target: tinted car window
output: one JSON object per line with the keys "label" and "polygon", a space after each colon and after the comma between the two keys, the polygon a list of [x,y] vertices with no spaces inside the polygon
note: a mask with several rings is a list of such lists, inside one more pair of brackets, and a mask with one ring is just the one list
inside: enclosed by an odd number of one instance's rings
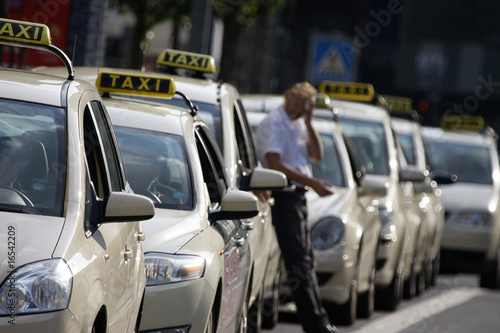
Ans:
{"label": "tinted car window", "polygon": [[135,193],[150,197],[158,208],[163,208],[183,210],[191,210],[193,206],[193,200],[190,168],[187,161],[184,142],[181,136],[166,133],[116,126],[115,130],[122,154],[129,183]]}
{"label": "tinted car window", "polygon": [[0,209],[19,211],[21,206],[25,211],[45,215],[62,216],[63,208],[63,202],[66,180],[66,117],[63,109],[44,105],[19,101],[0,99]]}
{"label": "tinted car window", "polygon": [[372,174],[387,175],[390,173],[388,151],[386,136],[384,128],[382,124],[378,123],[355,120],[341,118],[340,122],[345,132],[349,137],[355,146],[361,161],[366,170],[367,173]]}
{"label": "tinted car window", "polygon": [[345,186],[342,166],[340,161],[339,156],[333,137],[331,135],[319,134],[322,141],[324,153],[324,157],[322,161],[312,164],[313,173],[314,177],[324,180],[335,186]]}

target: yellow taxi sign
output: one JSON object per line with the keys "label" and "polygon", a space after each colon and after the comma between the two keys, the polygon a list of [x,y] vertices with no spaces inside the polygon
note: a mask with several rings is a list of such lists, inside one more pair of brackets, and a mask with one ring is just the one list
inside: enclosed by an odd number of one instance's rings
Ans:
{"label": "yellow taxi sign", "polygon": [[328,95],[320,93],[318,93],[316,94],[315,107],[318,108],[323,108],[327,109],[331,108],[330,103],[330,98]]}
{"label": "yellow taxi sign", "polygon": [[465,130],[470,131],[481,132],[485,127],[484,119],[480,116],[464,115],[446,114],[441,117],[440,122],[440,127],[445,129],[458,130]]}
{"label": "yellow taxi sign", "polygon": [[334,98],[341,99],[358,101],[369,102],[373,100],[375,93],[373,85],[368,83],[349,82],[327,81],[323,81],[319,87],[319,92],[327,95]]}
{"label": "yellow taxi sign", "polygon": [[145,95],[153,97],[168,98],[172,98],[176,91],[175,84],[172,78],[156,76],[113,72],[108,72],[104,71],[99,73],[96,82],[96,86],[100,92],[107,93],[117,93],[139,95]]}
{"label": "yellow taxi sign", "polygon": [[393,113],[407,114],[411,114],[413,110],[412,105],[412,99],[407,97],[394,96],[390,95],[382,95],[382,96],[386,101],[389,104],[390,110]]}
{"label": "yellow taxi sign", "polygon": [[45,25],[43,24],[0,18],[0,41],[7,41],[26,44],[45,45],[51,45],[50,29]]}
{"label": "yellow taxi sign", "polygon": [[215,62],[213,57],[208,55],[194,53],[190,52],[182,51],[171,49],[166,49],[157,57],[157,65],[159,65],[176,68],[180,68],[192,70],[211,74],[215,73]]}

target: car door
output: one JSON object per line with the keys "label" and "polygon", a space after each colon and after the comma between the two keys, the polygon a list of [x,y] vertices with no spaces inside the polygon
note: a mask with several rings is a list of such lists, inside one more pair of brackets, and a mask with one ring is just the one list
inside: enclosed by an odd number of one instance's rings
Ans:
{"label": "car door", "polygon": [[[211,227],[215,228],[224,240],[225,246],[221,251],[221,258],[224,269],[222,278],[223,284],[221,303],[217,332],[235,332],[240,324],[242,316],[246,318],[246,294],[249,274],[250,260],[246,231],[240,220],[219,220],[212,222]],[[198,125],[195,132],[197,147],[202,167],[204,180],[210,197],[212,210],[220,208],[221,199],[228,189],[227,175],[222,161],[222,157],[213,136],[206,126]]]}
{"label": "car door", "polygon": [[[141,257],[139,251],[137,236],[138,232],[138,223],[105,223],[98,225],[92,221],[92,207],[86,207],[86,232],[99,246],[93,249],[102,253],[105,264],[101,277],[106,296],[106,304],[110,331],[128,331],[129,319],[132,315],[139,277],[137,269]],[[84,134],[86,159],[88,171],[87,192],[87,202],[91,202],[89,195],[94,195],[97,200],[104,200],[112,191],[119,192],[125,191],[125,181],[123,168],[109,120],[101,103],[93,100],[87,106],[84,113]]]}

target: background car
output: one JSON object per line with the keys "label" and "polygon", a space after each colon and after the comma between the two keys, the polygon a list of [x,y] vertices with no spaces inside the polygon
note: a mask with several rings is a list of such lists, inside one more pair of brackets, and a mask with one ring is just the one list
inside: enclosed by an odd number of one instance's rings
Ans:
{"label": "background car", "polygon": [[[378,195],[375,199],[377,203],[379,217],[382,222],[379,245],[377,252],[376,283],[376,306],[381,309],[394,310],[399,304],[402,297],[405,274],[405,267],[410,267],[413,261],[412,245],[419,221],[414,212],[414,208],[410,205],[412,192],[403,187],[404,182],[424,179],[424,175],[410,170],[403,170],[404,157],[398,151],[398,146],[392,131],[389,112],[380,106],[370,104],[362,101],[371,101],[374,97],[374,89],[370,84],[325,82],[320,85],[320,92],[326,94],[332,98],[331,104],[338,116],[340,124],[355,146],[362,163],[366,170],[365,181],[371,189],[377,189]],[[315,112],[315,117],[326,118],[332,118],[331,112]],[[339,98],[348,99],[354,100],[340,100]]]}
{"label": "background car", "polygon": [[397,135],[402,148],[405,153],[406,160],[408,164],[408,168],[413,168],[427,175],[424,181],[417,182],[413,182],[413,188],[415,192],[414,197],[416,201],[413,205],[419,208],[419,216],[421,220],[419,234],[416,244],[416,253],[414,267],[411,278],[413,281],[407,291],[409,295],[418,294],[425,290],[429,286],[435,284],[436,277],[439,272],[440,260],[440,244],[443,232],[445,215],[443,197],[439,184],[452,183],[451,176],[447,180],[442,177],[435,177],[436,173],[430,166],[428,159],[429,153],[422,137],[422,126],[414,120],[392,117],[392,125]]}
{"label": "background car", "polygon": [[[441,242],[441,267],[443,272],[451,272],[462,271],[480,274],[480,287],[500,289],[500,200],[499,165],[496,135],[486,132],[480,132],[424,127],[423,134],[425,141],[429,148],[431,165],[438,171],[443,171],[456,175],[456,183],[440,186],[443,192],[446,219]],[[467,117],[460,117],[467,122]]]}
{"label": "background car", "polygon": [[110,120],[96,89],[85,81],[75,79],[72,65],[64,53],[50,43],[50,35],[47,25],[1,19],[0,43],[46,50],[58,56],[65,64],[66,74],[64,78],[5,68],[0,68],[0,218],[2,226],[0,234],[9,251],[2,252],[0,272],[0,317],[0,331],[19,332],[55,331],[60,332],[132,332],[138,329],[140,308],[145,286],[145,279],[142,242],[145,238],[138,221],[154,217],[154,206],[150,199],[132,193],[124,172],[121,156]]}
{"label": "background car", "polygon": [[[361,167],[354,148],[339,125],[332,121],[314,120],[314,126],[320,135],[323,144],[324,158],[320,163],[313,163],[313,175],[330,183],[333,194],[325,197],[320,197],[312,190],[306,192],[308,211],[308,223],[311,229],[311,239],[317,264],[316,271],[323,304],[335,324],[351,325],[358,315],[365,318],[370,316],[374,307],[375,274],[376,254],[380,230],[380,224],[375,207],[371,205],[371,197],[367,197],[368,189],[364,187]],[[247,112],[251,127],[256,128],[267,115],[266,112]],[[291,297],[290,289],[286,287],[282,289],[282,296]],[[265,100],[267,96],[260,96]]]}
{"label": "background car", "polygon": [[[140,328],[141,332],[225,332],[246,331],[248,306],[247,293],[251,270],[251,259],[247,231],[242,220],[258,214],[257,198],[253,195],[231,187],[219,148],[209,127],[196,115],[196,111],[117,95],[122,94],[160,95],[165,98],[171,98],[175,91],[174,80],[149,75],[114,72],[101,72],[97,80],[100,91],[110,94],[104,101],[109,111],[123,153],[125,167],[134,191],[150,197],[155,203],[157,213],[154,219],[143,223],[143,228],[149,236],[144,244],[147,284],[144,303],[143,319]],[[258,181],[259,174],[255,173],[250,181]],[[125,81],[130,83],[126,89],[121,89]],[[143,82],[150,82],[149,87]]]}

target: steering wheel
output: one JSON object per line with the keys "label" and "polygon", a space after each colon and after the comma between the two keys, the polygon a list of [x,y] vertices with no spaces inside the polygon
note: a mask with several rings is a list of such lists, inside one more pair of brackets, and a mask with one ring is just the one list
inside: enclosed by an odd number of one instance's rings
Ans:
{"label": "steering wheel", "polygon": [[145,196],[149,198],[155,203],[161,203],[161,201],[157,195],[150,191],[142,188],[138,188],[140,189],[133,189],[134,193],[137,194]]}
{"label": "steering wheel", "polygon": [[[32,202],[25,194],[18,190],[9,186],[1,185],[0,184],[0,189],[7,190],[8,190],[15,193],[16,195],[22,199],[26,207],[34,207],[34,205]],[[18,204],[15,200],[15,198],[10,195],[3,196],[0,192],[0,197],[5,197],[8,201],[4,203],[13,204]]]}

